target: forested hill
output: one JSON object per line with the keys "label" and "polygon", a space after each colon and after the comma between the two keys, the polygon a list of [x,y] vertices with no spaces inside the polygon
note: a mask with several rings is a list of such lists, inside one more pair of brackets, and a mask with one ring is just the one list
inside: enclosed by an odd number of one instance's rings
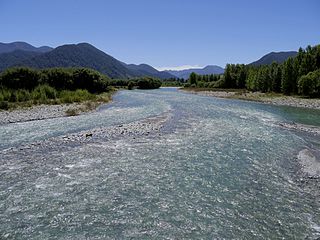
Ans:
{"label": "forested hill", "polygon": [[254,66],[258,66],[271,64],[274,62],[278,63],[282,63],[288,59],[290,57],[294,57],[298,54],[297,53],[296,51],[289,51],[287,52],[272,52],[268,54],[265,55],[258,60],[251,63],[248,65]]}
{"label": "forested hill", "polygon": [[175,76],[162,72],[160,72],[150,66],[145,64],[141,65],[127,65],[91,45],[87,43],[82,43],[78,44],[72,44],[60,46],[48,52],[42,53],[35,51],[34,52],[32,47],[27,50],[17,50],[0,54],[0,72],[10,67],[19,66],[23,66],[44,69],[42,68],[63,67],[84,67],[96,70],[112,78],[128,78],[146,76],[161,78],[171,78]]}
{"label": "forested hill", "polygon": [[0,41],[0,54],[5,53],[13,52],[17,50],[32,52],[44,53],[47,52],[51,51],[53,48],[46,46],[38,47],[38,48],[31,45],[25,42],[19,42],[5,43],[1,43]]}

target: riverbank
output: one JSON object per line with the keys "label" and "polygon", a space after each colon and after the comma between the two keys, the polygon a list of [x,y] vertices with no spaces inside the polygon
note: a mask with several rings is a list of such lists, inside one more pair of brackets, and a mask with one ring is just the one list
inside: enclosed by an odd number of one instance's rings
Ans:
{"label": "riverbank", "polygon": [[5,124],[30,121],[39,120],[69,116],[81,114],[87,112],[93,111],[97,105],[91,102],[87,102],[83,103],[73,103],[69,104],[49,105],[45,105],[45,104],[33,106],[28,108],[24,108],[7,111],[0,111],[0,125]]}
{"label": "riverbank", "polygon": [[296,96],[287,96],[280,94],[272,94],[257,92],[234,91],[230,90],[231,91],[225,90],[222,91],[218,90],[212,90],[190,89],[183,89],[181,90],[194,94],[223,98],[228,98],[244,100],[260,102],[268,104],[285,106],[300,107],[305,108],[316,109],[320,110],[320,99],[312,99],[304,98]]}
{"label": "riverbank", "polygon": [[14,109],[8,110],[4,110],[0,111],[0,125],[12,123],[40,120],[63,117],[73,116],[90,112],[95,111],[98,106],[105,103],[112,101],[112,96],[117,91],[114,91],[99,95],[95,100],[86,101],[70,103],[56,104],[48,104],[34,105],[30,107],[21,107]]}

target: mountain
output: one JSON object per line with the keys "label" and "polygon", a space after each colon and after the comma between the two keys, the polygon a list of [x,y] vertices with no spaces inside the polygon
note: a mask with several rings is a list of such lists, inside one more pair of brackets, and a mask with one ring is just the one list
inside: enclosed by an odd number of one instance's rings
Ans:
{"label": "mountain", "polygon": [[19,42],[5,43],[1,43],[0,41],[0,54],[5,53],[13,52],[17,50],[27,51],[32,52],[36,52],[43,53],[51,51],[53,48],[47,46],[43,46],[38,48],[31,45],[25,42]]}
{"label": "mountain", "polygon": [[41,53],[37,52],[33,52],[18,50],[16,50],[12,52],[4,53],[0,54],[0,72],[5,69],[14,66],[25,66],[32,65],[32,60],[30,60],[34,57],[41,55]]}
{"label": "mountain", "polygon": [[51,51],[32,58],[30,62],[23,62],[28,66],[38,68],[65,67],[85,67],[94,69],[102,73],[107,75],[112,78],[125,78],[134,76],[136,75],[126,68],[121,62],[109,55],[91,45],[87,43],[82,43],[78,44],[73,44],[63,45],[58,47]]}
{"label": "mountain", "polygon": [[273,62],[282,63],[290,57],[294,57],[298,54],[297,53],[296,51],[288,51],[286,52],[272,52],[263,56],[263,57],[258,60],[251,63],[248,65],[254,66],[267,65],[272,63]]}
{"label": "mountain", "polygon": [[168,78],[173,78],[174,76],[165,72],[161,72],[146,64],[135,65],[133,64],[125,64],[91,45],[87,43],[82,43],[78,44],[69,44],[60,46],[48,52],[42,53],[38,51],[31,51],[35,49],[31,45],[27,44],[17,45],[24,46],[23,50],[20,49],[0,54],[0,72],[9,67],[18,66],[25,66],[43,69],[43,68],[60,67],[85,67],[94,69],[107,75],[112,78],[128,78],[144,76],[149,76],[163,79]]}
{"label": "mountain", "polygon": [[222,74],[224,73],[224,69],[218,66],[214,65],[209,65],[203,68],[194,69],[176,70],[166,70],[165,72],[169,73],[179,78],[188,79],[190,74],[193,72],[200,75],[218,74]]}
{"label": "mountain", "polygon": [[176,78],[176,76],[164,71],[159,71],[149,65],[145,64],[135,65],[137,64],[126,64],[126,67],[132,71],[136,72],[136,74],[143,76],[153,76],[157,78],[164,79]]}

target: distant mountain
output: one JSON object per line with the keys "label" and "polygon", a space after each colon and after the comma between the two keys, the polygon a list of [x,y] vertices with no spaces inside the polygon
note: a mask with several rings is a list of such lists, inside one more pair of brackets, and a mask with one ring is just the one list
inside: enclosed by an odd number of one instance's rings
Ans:
{"label": "distant mountain", "polygon": [[17,50],[0,54],[0,72],[9,67],[18,66],[25,66],[43,69],[43,68],[60,67],[85,67],[94,69],[107,75],[112,78],[128,78],[144,76],[148,76],[160,78],[162,79],[175,77],[167,72],[161,72],[146,64],[135,65],[133,64],[125,64],[91,45],[87,43],[81,43],[79,44],[72,44],[60,46],[48,52],[42,53],[38,51],[30,51],[35,49],[30,44],[21,44],[24,46],[24,50]]}
{"label": "distant mountain", "polygon": [[38,48],[31,45],[25,42],[19,42],[5,43],[1,43],[0,41],[0,54],[5,53],[13,52],[17,50],[27,51],[32,52],[36,52],[43,53],[51,51],[53,48],[47,46],[43,46]]}
{"label": "distant mountain", "polygon": [[222,67],[214,65],[209,65],[203,68],[194,69],[176,70],[166,70],[165,72],[169,73],[179,78],[188,79],[190,74],[193,72],[200,75],[217,74],[222,74],[224,73],[224,69]]}
{"label": "distant mountain", "polygon": [[288,59],[290,57],[294,57],[298,54],[297,53],[296,51],[289,51],[285,52],[272,52],[263,56],[263,57],[258,60],[251,63],[248,65],[254,66],[267,65],[272,63],[273,62],[282,63]]}
{"label": "distant mountain", "polygon": [[136,65],[134,64],[126,64],[126,67],[132,71],[136,72],[137,75],[148,76],[153,76],[161,79],[165,79],[176,78],[176,76],[164,71],[159,71],[149,65],[145,64]]}

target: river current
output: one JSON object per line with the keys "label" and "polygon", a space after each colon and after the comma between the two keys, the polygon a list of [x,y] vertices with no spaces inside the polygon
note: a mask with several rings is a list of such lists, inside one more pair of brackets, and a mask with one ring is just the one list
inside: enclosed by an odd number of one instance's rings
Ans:
{"label": "river current", "polygon": [[[79,116],[11,124],[0,126],[0,239],[121,239],[126,238],[149,239],[317,239],[320,235],[320,219],[319,182],[302,171],[297,155],[306,148],[318,153],[320,146],[319,136],[283,127],[283,123],[320,126],[320,111],[276,106],[237,100],[214,98],[185,93],[173,88],[163,88],[156,90],[119,91],[115,96],[112,103],[101,106],[96,112]],[[89,142],[79,142],[65,146],[49,144],[64,136],[99,128],[118,126],[138,122],[157,117],[167,118],[160,132],[127,137],[108,138],[96,138]],[[34,143],[43,143],[41,147],[33,149]]]}

